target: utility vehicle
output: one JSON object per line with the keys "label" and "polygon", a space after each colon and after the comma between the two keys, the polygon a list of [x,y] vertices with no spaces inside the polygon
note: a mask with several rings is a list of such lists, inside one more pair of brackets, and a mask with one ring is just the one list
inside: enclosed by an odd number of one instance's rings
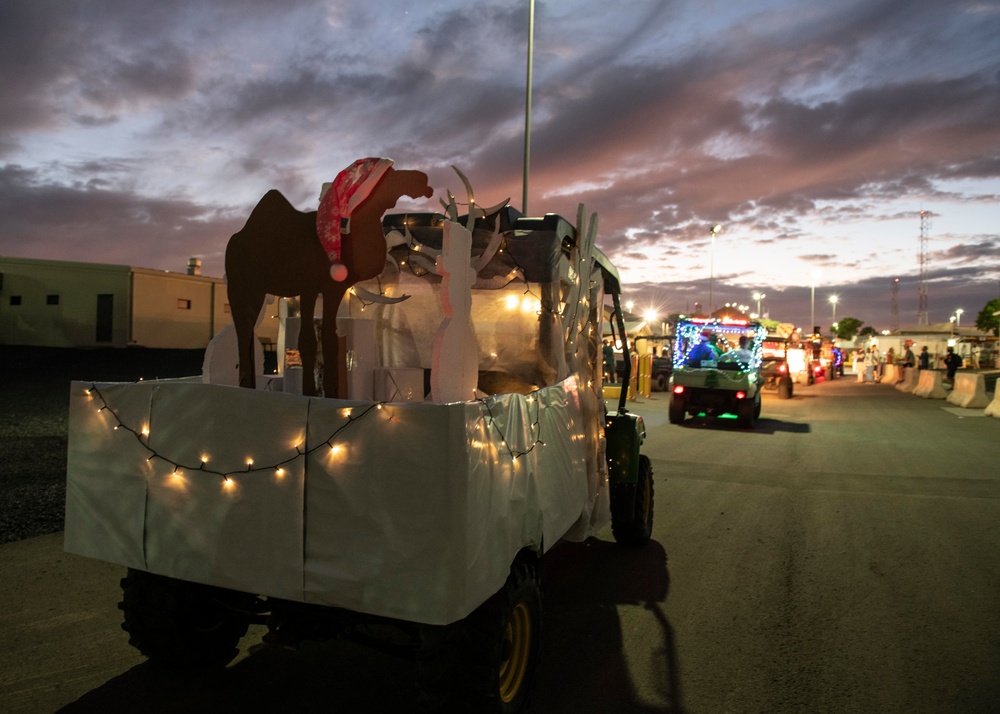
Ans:
{"label": "utility vehicle", "polygon": [[[761,375],[762,345],[767,335],[766,328],[754,321],[726,317],[722,318],[685,318],[677,322],[673,369],[670,379],[671,395],[669,419],[672,424],[681,424],[688,415],[716,417],[726,415],[736,415],[740,428],[752,428],[761,411]],[[740,337],[745,338],[745,349],[738,353]]]}
{"label": "utility vehicle", "polygon": [[476,271],[469,310],[477,345],[478,387],[464,402],[427,402],[435,338],[449,310],[438,265],[445,214],[393,214],[383,222],[389,248],[384,273],[342,302],[337,329],[345,342],[347,399],[306,397],[294,392],[291,366],[283,375],[259,379],[256,390],[206,382],[206,377],[133,383],[72,383],[65,544],[68,551],[125,566],[121,607],[131,644],[156,663],[197,670],[228,664],[251,623],[268,626],[264,643],[293,646],[306,639],[353,638],[417,660],[414,698],[427,708],[511,713],[525,707],[533,684],[543,620],[538,560],[562,539],[580,541],[609,524],[615,540],[636,547],[650,540],[655,505],[651,461],[639,451],[646,433],[642,418],[626,411],[627,385],[610,413],[601,395],[601,331],[608,313],[628,355],[617,270],[593,243],[596,219],[587,224],[582,206],[576,227],[559,216],[525,217],[506,207],[494,221],[475,219],[471,255]]}

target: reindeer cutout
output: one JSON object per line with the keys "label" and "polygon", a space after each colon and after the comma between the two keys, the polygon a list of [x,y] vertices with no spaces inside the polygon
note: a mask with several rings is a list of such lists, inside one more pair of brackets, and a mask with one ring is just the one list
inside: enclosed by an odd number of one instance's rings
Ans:
{"label": "reindeer cutout", "polygon": [[500,240],[491,241],[487,249],[488,256],[481,256],[473,265],[472,258],[472,231],[477,217],[485,215],[481,209],[476,208],[471,186],[466,178],[457,168],[453,167],[466,185],[469,201],[468,225],[462,225],[458,218],[458,210],[454,195],[448,191],[449,203],[445,205],[447,219],[443,225],[442,248],[436,260],[436,272],[441,278],[441,306],[444,317],[433,342],[430,380],[431,402],[446,403],[474,399],[478,378],[478,344],[471,317],[472,289],[478,270],[488,262],[499,248]]}
{"label": "reindeer cutout", "polygon": [[302,325],[298,344],[303,366],[303,395],[317,395],[314,373],[318,343],[312,326],[317,298],[322,294],[324,315],[320,342],[324,361],[323,396],[337,397],[341,358],[335,318],[344,294],[356,283],[377,277],[383,271],[387,249],[380,218],[403,196],[431,198],[433,191],[424,172],[394,169],[390,159],[361,159],[340,173],[333,184],[336,194],[322,196],[320,211],[298,212],[277,189],[268,191],[252,211],[244,227],[230,238],[225,260],[230,306],[238,340],[240,386],[254,388],[253,326],[267,294],[285,297],[300,296]]}

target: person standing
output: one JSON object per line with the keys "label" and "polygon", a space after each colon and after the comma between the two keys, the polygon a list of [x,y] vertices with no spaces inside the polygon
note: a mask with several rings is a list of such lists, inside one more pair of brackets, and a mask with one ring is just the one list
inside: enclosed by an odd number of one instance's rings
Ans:
{"label": "person standing", "polygon": [[949,346],[944,361],[946,372],[946,381],[950,383],[954,383],[955,375],[958,369],[962,367],[963,361],[961,357],[954,352],[954,348]]}
{"label": "person standing", "polygon": [[901,383],[905,377],[905,369],[912,369],[915,365],[915,357],[912,348],[911,343],[907,342],[905,346],[906,347],[902,363],[903,369],[899,371],[897,383]]}
{"label": "person standing", "polygon": [[980,369],[979,353],[979,349],[978,345],[973,345],[970,352],[970,365],[972,369],[976,370]]}
{"label": "person standing", "polygon": [[615,359],[614,349],[609,340],[604,340],[603,353],[604,369],[607,381],[612,384],[616,383],[617,379]]}
{"label": "person standing", "polygon": [[872,349],[873,348],[866,348],[864,363],[864,382],[867,384],[874,384],[875,380],[875,370],[877,361]]}
{"label": "person standing", "polygon": [[875,382],[880,382],[882,377],[883,355],[876,345],[871,348],[871,353],[873,368],[873,376]]}
{"label": "person standing", "polygon": [[926,370],[930,368],[930,357],[927,346],[923,346],[920,353],[918,367],[919,370]]}

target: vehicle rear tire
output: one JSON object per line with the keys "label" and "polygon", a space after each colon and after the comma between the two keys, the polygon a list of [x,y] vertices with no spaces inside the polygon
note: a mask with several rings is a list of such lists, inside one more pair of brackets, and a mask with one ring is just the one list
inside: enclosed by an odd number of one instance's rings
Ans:
{"label": "vehicle rear tire", "polygon": [[425,626],[421,632],[421,647],[418,659],[418,679],[419,701],[423,710],[486,712],[493,714],[513,714],[527,707],[539,660],[542,625],[542,597],[536,565],[529,559],[520,558],[514,562],[503,588],[463,620],[446,626]]}
{"label": "vehicle rear tire", "polygon": [[793,395],[793,383],[790,377],[784,377],[778,380],[778,395],[779,399],[790,399]]}
{"label": "vehicle rear tire", "polygon": [[247,633],[255,596],[217,587],[183,581],[130,568],[121,582],[123,598],[118,607],[123,611],[122,629],[129,633],[129,643],[152,661],[181,669],[197,669],[223,667],[237,655],[239,640]]}
{"label": "vehicle rear tire", "polygon": [[[612,503],[612,532],[617,544],[628,546],[643,546],[651,539],[654,511],[654,496],[653,473],[650,460],[646,455],[640,455],[639,459],[637,481],[634,488],[634,503],[629,520],[615,518],[614,514],[619,512]],[[614,489],[623,489],[628,488],[630,492],[633,487],[619,485]],[[619,497],[624,497],[626,492],[618,491]],[[612,500],[617,495],[612,491]]]}
{"label": "vehicle rear tire", "polygon": [[664,375],[660,374],[655,376],[652,383],[654,388],[654,391],[663,392],[667,391],[668,385],[668,380]]}
{"label": "vehicle rear tire", "polygon": [[754,420],[759,420],[761,414],[762,408],[762,399],[759,389],[755,397],[754,416]]}
{"label": "vehicle rear tire", "polygon": [[669,420],[671,424],[681,424],[685,420],[686,414],[683,396],[676,394],[672,394],[669,410]]}
{"label": "vehicle rear tire", "polygon": [[755,406],[753,400],[744,399],[737,404],[737,423],[740,428],[749,429],[753,428],[755,419],[754,416]]}

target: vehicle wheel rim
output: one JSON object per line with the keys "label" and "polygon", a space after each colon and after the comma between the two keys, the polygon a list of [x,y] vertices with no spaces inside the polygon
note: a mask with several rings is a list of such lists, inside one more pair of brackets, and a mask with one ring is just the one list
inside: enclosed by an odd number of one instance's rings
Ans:
{"label": "vehicle wheel rim", "polygon": [[514,608],[505,630],[504,652],[509,654],[500,663],[499,679],[500,695],[503,702],[510,703],[519,693],[528,670],[531,645],[533,635],[530,610],[526,603],[520,602]]}

